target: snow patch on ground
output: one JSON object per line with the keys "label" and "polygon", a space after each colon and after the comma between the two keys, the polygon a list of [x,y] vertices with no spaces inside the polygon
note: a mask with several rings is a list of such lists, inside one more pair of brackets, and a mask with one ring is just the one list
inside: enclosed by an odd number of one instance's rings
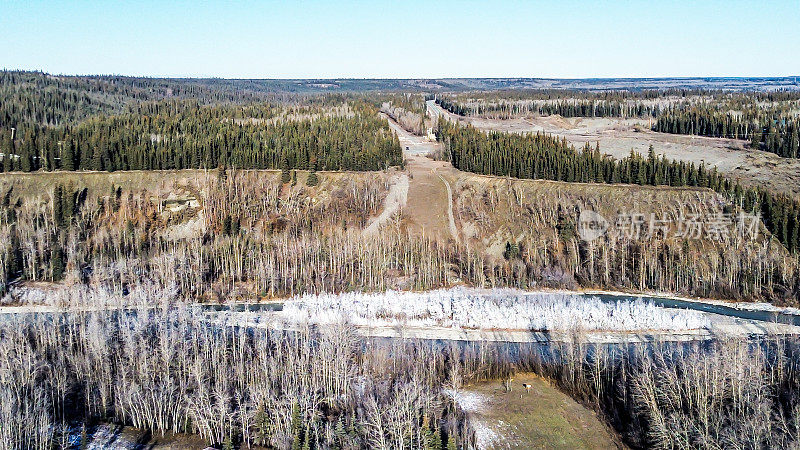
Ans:
{"label": "snow patch on ground", "polygon": [[494,443],[500,440],[500,436],[492,428],[482,421],[476,420],[471,420],[470,423],[475,435],[475,445],[477,449],[487,449],[492,447]]}
{"label": "snow patch on ground", "polygon": [[389,291],[371,294],[357,293],[305,295],[286,302],[278,317],[287,323],[327,324],[347,322],[364,327],[390,326],[437,327],[461,329],[558,331],[571,330],[600,331],[685,330],[705,328],[710,325],[708,318],[702,313],[694,311],[662,308],[640,299],[634,301],[604,302],[597,298],[563,293],[530,293],[509,289],[484,290],[463,288],[455,288],[421,292],[403,292]]}
{"label": "snow patch on ground", "polygon": [[475,442],[476,448],[481,449],[488,448],[500,440],[500,435],[486,423],[477,417],[486,409],[487,399],[481,394],[450,389],[445,389],[443,392],[451,398],[468,416],[469,424],[475,435]]}
{"label": "snow patch on ground", "polygon": [[462,391],[451,389],[445,389],[443,392],[454,400],[455,403],[464,411],[469,413],[472,412],[482,412],[486,406],[486,397],[478,393]]}

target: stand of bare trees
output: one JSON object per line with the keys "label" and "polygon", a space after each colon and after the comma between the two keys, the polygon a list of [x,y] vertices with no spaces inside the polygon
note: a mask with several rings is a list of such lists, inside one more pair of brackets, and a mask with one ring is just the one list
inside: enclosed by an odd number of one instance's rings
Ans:
{"label": "stand of bare trees", "polygon": [[[63,187],[61,193],[27,194],[12,182],[1,187],[7,198],[0,217],[0,281],[3,292],[13,280],[57,281],[123,291],[146,282],[176,290],[182,298],[225,300],[237,295],[275,297],[307,293],[397,289],[424,289],[448,286],[457,278],[476,286],[533,288],[539,286],[559,288],[589,287],[660,291],[697,296],[764,300],[787,304],[796,303],[800,285],[800,270],[797,257],[788,253],[759,226],[754,237],[731,231],[718,239],[675,237],[675,226],[682,215],[715,218],[725,213],[726,199],[708,190],[683,190],[676,188],[573,185],[543,182],[535,183],[489,178],[480,183],[461,178],[454,183],[454,213],[465,235],[460,244],[408,231],[401,215],[388,223],[378,235],[364,236],[360,231],[379,213],[388,190],[388,174],[318,172],[318,186],[306,185],[307,172],[296,173],[294,183],[282,184],[278,171],[231,171],[189,172],[185,180],[167,178],[166,186],[141,189]],[[598,241],[586,242],[578,236],[578,215],[582,210],[592,210],[613,221],[620,211],[649,214],[674,224],[667,232],[650,233],[645,223],[639,233],[628,234],[612,226]],[[492,254],[480,240],[487,236],[508,240],[501,254]],[[174,201],[175,192],[183,192],[187,197]]]}
{"label": "stand of bare trees", "polygon": [[725,341],[682,343],[658,342],[652,344],[627,346],[602,346],[583,344],[579,342],[554,344],[526,362],[534,364],[526,367],[555,380],[559,387],[577,399],[599,411],[633,448],[738,448],[742,449],[795,448],[800,440],[800,404],[798,366],[800,355],[800,342],[781,338],[767,338],[755,341]]}
{"label": "stand of bare trees", "polygon": [[461,442],[464,419],[441,389],[449,374],[447,367],[462,357],[457,348],[441,349],[430,343],[406,341],[391,343],[359,339],[349,325],[341,324],[318,330],[305,329],[295,332],[269,331],[210,325],[202,312],[184,308],[162,307],[149,309],[55,313],[51,316],[20,316],[0,324],[0,449],[52,448],[64,439],[68,426],[76,422],[109,421],[131,425],[157,433],[176,432],[197,433],[213,445],[272,446],[279,448],[437,448]]}
{"label": "stand of bare trees", "polygon": [[389,101],[382,103],[380,111],[388,115],[398,123],[406,130],[416,135],[422,136],[426,134],[427,127],[433,125],[430,122],[426,123],[425,103],[422,96],[413,96],[395,95],[390,97]]}
{"label": "stand of bare trees", "polygon": [[305,292],[335,292],[355,289],[384,290],[394,286],[399,274],[407,275],[407,288],[421,288],[444,285],[454,250],[441,243],[409,233],[397,221],[376,237],[364,237],[361,233],[369,218],[378,214],[387,191],[385,174],[319,173],[320,185],[312,188],[302,183],[281,185],[278,172],[231,171],[209,174],[198,172],[194,188],[181,187],[197,193],[185,206],[177,209],[148,190],[89,190],[86,199],[67,221],[56,221],[53,197],[14,196],[12,186],[4,188],[14,199],[0,217],[0,234],[10,237],[0,243],[5,287],[14,279],[87,284],[121,291],[146,279],[161,286],[176,287],[183,298],[212,297],[223,300],[231,292],[243,291],[260,296],[282,296]]}
{"label": "stand of bare trees", "polygon": [[[800,264],[796,255],[790,254],[756,222],[751,231],[730,226],[719,236],[711,237],[705,232],[692,236],[681,236],[677,227],[686,226],[689,217],[715,218],[724,216],[729,207],[724,197],[709,190],[683,190],[674,188],[579,185],[546,182],[530,183],[488,176],[481,184],[458,179],[454,186],[454,211],[459,221],[478,238],[504,233],[508,240],[506,251],[494,258],[487,258],[475,241],[465,243],[460,251],[461,277],[481,286],[509,286],[528,288],[533,286],[566,287],[591,286],[678,293],[703,297],[718,297],[728,299],[763,299],[778,303],[796,304],[800,290]],[[596,241],[581,240],[577,227],[581,211],[593,211],[609,220],[608,229]],[[665,225],[657,229],[644,222],[639,229],[615,224],[619,214],[637,214]]]}
{"label": "stand of bare trees", "polygon": [[579,401],[597,410],[634,448],[785,448],[797,445],[800,428],[799,372],[800,342],[777,337],[754,341],[591,345],[576,334],[574,341],[546,345],[475,342],[443,344],[431,341],[362,339],[348,323],[289,331],[241,328],[234,322],[211,321],[205,311],[164,303],[159,307],[107,310],[115,294],[94,294],[107,299],[93,310],[13,316],[0,323],[0,449],[49,448],[66,445],[77,424],[104,421],[130,425],[159,434],[174,432],[196,433],[215,446],[298,448],[449,448],[475,445],[467,418],[442,390],[459,388],[467,381],[510,378],[516,370],[531,370],[548,378]]}

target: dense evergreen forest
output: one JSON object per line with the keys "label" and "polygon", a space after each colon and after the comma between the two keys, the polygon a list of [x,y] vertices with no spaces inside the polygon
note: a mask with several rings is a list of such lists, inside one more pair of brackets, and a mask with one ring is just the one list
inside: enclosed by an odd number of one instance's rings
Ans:
{"label": "dense evergreen forest", "polygon": [[[380,92],[417,92],[421,90],[420,84],[429,85],[420,80],[381,80],[359,79],[325,80],[304,79],[286,80],[271,79],[167,78],[132,77],[108,75],[76,76],[54,75],[41,72],[0,70],[0,127],[14,126],[30,122],[46,125],[55,125],[82,120],[98,113],[113,114],[124,112],[129,106],[144,102],[167,100],[195,100],[202,104],[236,104],[264,101],[293,101],[335,95],[344,96]],[[456,87],[450,84],[442,83],[442,87]]]}
{"label": "dense evergreen forest", "polygon": [[0,171],[96,170],[100,171],[205,168],[227,165],[242,168],[287,168],[330,170],[378,170],[403,163],[399,143],[385,122],[377,114],[378,108],[356,96],[339,94],[307,97],[282,97],[278,103],[275,96],[246,89],[210,89],[199,81],[141,79],[118,77],[56,77],[30,72],[0,72]]}
{"label": "dense evergreen forest", "polygon": [[692,163],[680,162],[656,156],[652,148],[647,158],[633,152],[630,156],[618,161],[600,153],[599,147],[592,149],[588,145],[580,151],[573,148],[564,140],[540,133],[523,135],[497,132],[485,133],[471,126],[457,125],[441,117],[438,126],[438,137],[445,145],[445,155],[457,169],[477,173],[520,178],[553,180],[570,182],[625,183],[644,185],[689,186],[709,188],[733,198],[745,211],[760,213],[767,229],[792,252],[800,251],[800,203],[783,194],[775,194],[763,189],[744,188],[718,174],[715,169],[709,170],[703,165],[697,166]]}
{"label": "dense evergreen forest", "polygon": [[355,105],[349,115],[324,114],[324,110],[311,109],[288,116],[281,108],[268,104],[257,104],[245,106],[201,106],[194,102],[173,102],[143,104],[137,112],[111,116],[98,116],[74,126],[49,127],[33,126],[12,141],[10,133],[4,130],[0,135],[2,153],[16,156],[4,159],[2,170],[28,172],[38,170],[96,170],[100,171],[204,168],[228,165],[240,168],[288,168],[330,170],[379,170],[402,163],[402,154],[398,140],[374,109],[365,104]]}
{"label": "dense evergreen forest", "polygon": [[653,100],[703,98],[716,101],[742,104],[787,102],[800,100],[800,91],[794,90],[753,90],[744,92],[732,90],[697,88],[673,88],[647,89],[608,88],[604,89],[570,89],[550,88],[528,89],[508,89],[473,91],[457,93],[430,94],[429,99],[449,99],[460,104],[470,101],[492,103],[504,101],[510,102],[570,99],[594,101],[619,102],[633,102]]}
{"label": "dense evergreen forest", "polygon": [[441,107],[457,115],[504,119],[535,115],[546,116],[558,114],[564,117],[589,117],[656,118],[651,129],[658,132],[750,140],[752,148],[771,152],[783,157],[800,158],[800,93],[793,91],[736,93],[721,91],[667,89],[663,90],[634,92],[622,91],[593,92],[553,90],[467,94],[434,97]]}
{"label": "dense evergreen forest", "polygon": [[598,100],[566,100],[544,101],[507,101],[501,100],[495,103],[482,102],[466,103],[460,103],[444,98],[440,98],[436,101],[445,109],[455,114],[463,116],[474,116],[500,118],[509,118],[522,116],[530,114],[543,115],[552,115],[556,114],[566,117],[641,117],[648,116],[657,117],[661,109],[659,105],[645,105],[640,103],[630,104],[620,101]]}
{"label": "dense evergreen forest", "polygon": [[699,89],[674,89],[631,90],[604,90],[600,91],[559,89],[509,90],[490,92],[474,92],[454,94],[431,94],[428,99],[434,99],[445,109],[457,115],[505,119],[530,115],[560,115],[564,117],[656,117],[672,111],[686,111],[699,106],[718,111],[742,111],[745,116],[753,117],[759,114],[767,107],[773,115],[782,116],[796,115],[800,106],[800,91],[739,92]]}
{"label": "dense evergreen forest", "polygon": [[556,114],[567,117],[657,117],[670,99],[695,97],[710,94],[708,90],[696,89],[668,89],[631,91],[627,90],[606,90],[600,91],[557,89],[540,89],[536,90],[506,90],[495,92],[479,92],[450,95],[439,95],[431,96],[444,108],[457,115],[505,119],[530,115],[551,115]]}
{"label": "dense evergreen forest", "polygon": [[685,134],[750,140],[752,148],[771,152],[783,157],[796,158],[800,157],[800,118],[793,115],[780,115],[770,111],[764,111],[752,117],[745,117],[727,112],[721,112],[711,108],[693,108],[688,110],[671,109],[658,117],[653,127],[654,131],[677,134]]}
{"label": "dense evergreen forest", "polygon": [[119,114],[140,103],[164,100],[194,99],[203,104],[240,103],[274,99],[274,95],[243,88],[211,87],[202,80],[158,79],[108,76],[100,77],[54,76],[37,72],[1,71],[0,76],[0,128],[23,128],[28,124],[51,126],[74,123],[98,114]]}

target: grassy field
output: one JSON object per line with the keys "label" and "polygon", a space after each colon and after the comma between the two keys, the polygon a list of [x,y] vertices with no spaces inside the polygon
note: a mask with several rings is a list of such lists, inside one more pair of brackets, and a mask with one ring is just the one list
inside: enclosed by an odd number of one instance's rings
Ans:
{"label": "grassy field", "polygon": [[[528,373],[519,373],[513,379],[511,392],[506,392],[500,381],[481,382],[464,388],[465,393],[474,395],[476,401],[470,414],[471,420],[478,423],[477,429],[488,448],[501,449],[514,448],[527,449],[603,449],[624,448],[619,439],[610,428],[601,422],[593,411],[579,404],[538,376]],[[523,383],[531,384],[531,388],[527,390],[522,387]]]}

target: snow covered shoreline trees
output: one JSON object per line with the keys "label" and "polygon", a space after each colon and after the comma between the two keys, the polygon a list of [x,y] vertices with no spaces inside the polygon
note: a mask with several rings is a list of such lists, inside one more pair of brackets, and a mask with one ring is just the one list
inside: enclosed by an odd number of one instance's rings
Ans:
{"label": "snow covered shoreline trees", "polygon": [[[135,315],[110,311],[71,312],[50,317],[13,318],[0,323],[0,448],[48,448],[70,440],[70,424],[104,421],[150,430],[154,435],[175,432],[197,433],[213,446],[335,447],[350,443],[356,448],[422,448],[440,443],[470,447],[475,438],[460,409],[445,392],[472,381],[502,379],[517,371],[531,371],[546,377],[582,403],[594,406],[634,448],[657,447],[664,442],[702,447],[704,443],[749,443],[748,448],[772,448],[793,445],[798,429],[797,365],[799,348],[796,338],[685,343],[655,342],[606,346],[579,342],[529,343],[485,342],[461,343],[413,339],[375,340],[358,336],[352,324],[340,323],[322,327],[299,326],[295,332],[209,324],[205,315],[189,308],[164,306],[138,309]],[[468,293],[437,291],[428,294],[439,300],[468,301]],[[408,302],[422,294],[406,293]],[[394,305],[397,295],[383,297]],[[346,294],[356,300],[364,294]],[[701,399],[696,403],[675,399]]]}
{"label": "snow covered shoreline trees", "polygon": [[420,292],[355,293],[304,295],[286,303],[280,315],[285,321],[299,323],[330,324],[344,321],[359,326],[388,326],[439,327],[473,329],[548,330],[596,330],[623,331],[646,330],[686,330],[707,327],[709,322],[705,316],[695,311],[667,309],[639,299],[635,301],[605,302],[596,297],[557,293],[528,293],[511,289],[483,290],[455,288]]}

